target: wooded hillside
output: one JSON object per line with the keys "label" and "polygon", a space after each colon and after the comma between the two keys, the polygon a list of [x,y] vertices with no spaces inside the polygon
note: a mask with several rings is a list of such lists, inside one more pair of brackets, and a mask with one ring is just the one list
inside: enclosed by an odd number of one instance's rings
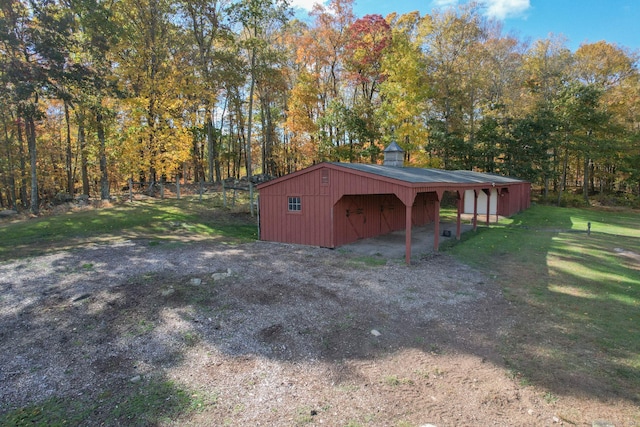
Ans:
{"label": "wooded hillside", "polygon": [[107,199],[130,179],[150,186],[160,181],[218,182],[226,178],[260,174],[279,176],[321,161],[378,162],[383,148],[393,139],[406,150],[406,160],[411,165],[501,173],[530,180],[560,200],[563,190],[581,188],[584,198],[596,193],[640,194],[640,86],[636,52],[604,41],[582,45],[573,53],[561,36],[527,43],[502,33],[499,23],[486,20],[475,5],[426,14],[354,16],[352,0],[334,0],[326,7],[317,6],[305,22],[296,19],[284,0],[0,0],[0,206],[38,211],[42,203],[64,196],[84,195]]}

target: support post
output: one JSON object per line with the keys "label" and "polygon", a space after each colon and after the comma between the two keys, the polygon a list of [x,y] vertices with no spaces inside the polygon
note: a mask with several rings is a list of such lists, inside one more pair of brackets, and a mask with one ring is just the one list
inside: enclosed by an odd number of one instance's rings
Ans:
{"label": "support post", "polygon": [[478,210],[477,212],[478,204],[478,194],[477,190],[473,190],[474,192],[474,204],[473,223],[473,230],[476,231],[477,231],[477,216]]}
{"label": "support post", "polygon": [[180,200],[180,177],[179,175],[180,174],[176,175],[176,195],[178,200]]}
{"label": "support post", "polygon": [[129,186],[129,199],[131,203],[133,200],[133,183],[132,178],[129,178],[128,182]]}
{"label": "support post", "polygon": [[487,208],[486,215],[486,226],[489,226],[490,224],[490,207],[491,193],[491,189],[489,189],[486,191],[487,197],[487,203],[486,210]]}
{"label": "support post", "polygon": [[463,200],[460,195],[460,193],[458,190],[457,195],[458,195],[457,200],[457,211],[456,232],[456,239],[459,240],[461,239],[461,214],[463,202]]}
{"label": "support post", "polygon": [[405,224],[406,229],[405,236],[406,234],[405,243],[406,247],[405,252],[405,261],[407,265],[411,265],[411,242],[412,238],[411,234],[412,230],[412,205],[406,206],[405,204],[406,210],[406,226]]}
{"label": "support post", "polygon": [[435,221],[434,228],[434,252],[438,252],[439,246],[440,223],[440,201],[439,199],[435,201],[435,214],[434,223]]}

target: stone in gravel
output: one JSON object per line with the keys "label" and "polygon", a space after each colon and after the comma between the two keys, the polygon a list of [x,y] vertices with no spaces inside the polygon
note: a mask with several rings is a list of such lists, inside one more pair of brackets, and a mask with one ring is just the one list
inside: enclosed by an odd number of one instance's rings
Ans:
{"label": "stone in gravel", "polygon": [[375,336],[377,337],[381,335],[381,334],[378,330],[374,329],[372,329],[370,333]]}
{"label": "stone in gravel", "polygon": [[141,381],[141,376],[139,375],[137,375],[133,377],[130,380],[130,382],[135,383],[137,383]]}
{"label": "stone in gravel", "polygon": [[202,281],[202,279],[198,278],[193,278],[190,280],[190,284],[196,286],[197,286],[201,285]]}
{"label": "stone in gravel", "polygon": [[615,427],[615,424],[606,420],[595,420],[597,421],[593,421],[592,426],[593,427]]}
{"label": "stone in gravel", "polygon": [[221,280],[231,276],[232,272],[231,269],[228,268],[226,272],[217,272],[212,274],[212,278],[215,280]]}
{"label": "stone in gravel", "polygon": [[85,293],[73,299],[72,301],[75,302],[81,301],[90,297],[92,295],[88,293]]}
{"label": "stone in gravel", "polygon": [[161,295],[166,297],[172,295],[175,291],[173,287],[169,287],[169,288],[162,291],[161,294]]}

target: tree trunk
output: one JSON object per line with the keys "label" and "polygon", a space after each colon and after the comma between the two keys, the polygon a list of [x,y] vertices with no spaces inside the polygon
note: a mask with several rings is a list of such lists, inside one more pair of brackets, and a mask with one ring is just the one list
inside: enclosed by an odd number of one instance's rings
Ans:
{"label": "tree trunk", "polygon": [[37,215],[39,212],[39,200],[38,193],[37,170],[36,130],[33,114],[28,114],[26,118],[26,129],[28,149],[30,160],[31,182],[31,187],[30,210],[32,214]]}
{"label": "tree trunk", "polygon": [[237,106],[237,115],[238,123],[236,127],[237,131],[237,142],[238,156],[235,164],[234,177],[239,178],[241,169],[242,161],[242,155],[243,151],[246,147],[245,130],[244,116],[242,111],[241,104],[238,97]]}
{"label": "tree trunk", "polygon": [[543,196],[545,203],[548,199],[549,187],[549,177],[547,176],[545,176],[544,181],[544,191]]}
{"label": "tree trunk", "polygon": [[267,102],[265,96],[260,96],[260,104],[261,112],[260,116],[263,138],[262,136],[261,164],[262,174],[266,173],[267,169],[268,144],[269,132],[266,115],[267,113],[266,107]]}
{"label": "tree trunk", "polygon": [[65,157],[66,174],[67,182],[67,192],[70,196],[74,196],[74,181],[72,167],[72,157],[71,136],[70,132],[71,128],[69,110],[68,104],[65,100],[64,104],[64,108],[66,128],[66,150]]}
{"label": "tree trunk", "polygon": [[[220,158],[219,147],[220,145],[216,139],[215,129],[213,108],[209,108],[209,113],[207,134],[208,138],[208,160],[209,168],[208,170],[209,174],[208,178],[209,182],[214,182],[214,174],[215,176],[215,182],[221,182]],[[221,120],[221,128],[218,134],[222,136],[223,117]],[[224,111],[226,108],[226,100],[222,114],[224,118]]]}
{"label": "tree trunk", "polygon": [[214,164],[215,154],[214,156],[215,144],[213,130],[213,113],[209,110],[210,117],[207,123],[207,146],[208,144],[207,157],[208,168],[207,171],[207,181],[212,183],[214,180]]}
{"label": "tree trunk", "polygon": [[557,161],[558,155],[558,151],[555,147],[553,150],[553,192],[557,191],[558,182],[557,181],[557,176],[558,176],[557,172],[558,160]]}
{"label": "tree trunk", "polygon": [[85,132],[84,121],[81,116],[77,114],[78,128],[78,143],[80,154],[81,171],[82,189],[82,194],[88,197],[90,196],[90,186],[88,174],[88,163],[86,149],[86,139]]}
{"label": "tree trunk", "polygon": [[595,165],[593,161],[590,161],[589,163],[590,175],[589,173],[590,181],[591,192],[595,192]]}
{"label": "tree trunk", "polygon": [[583,194],[585,202],[588,206],[589,202],[589,156],[585,153],[584,157],[583,170],[584,174],[583,181]]}
{"label": "tree trunk", "polygon": [[6,114],[2,114],[2,119],[4,131],[4,136],[6,147],[7,171],[6,175],[8,176],[7,182],[8,188],[7,198],[9,207],[15,210],[17,201],[16,196],[15,170],[11,146],[12,137],[9,136]]}
{"label": "tree trunk", "polygon": [[20,162],[20,198],[23,208],[26,208],[28,205],[27,188],[27,174],[26,157],[24,151],[24,139],[22,131],[22,122],[18,119],[17,131],[18,139],[18,143]]}
{"label": "tree trunk", "polygon": [[110,200],[109,187],[107,166],[106,151],[106,139],[104,130],[104,126],[102,113],[99,110],[96,114],[97,131],[99,143],[99,158],[101,177],[100,181],[101,185],[101,200]]}
{"label": "tree trunk", "polygon": [[562,174],[560,186],[558,190],[558,194],[557,205],[560,206],[563,192],[565,190],[567,177],[567,173],[569,158],[569,152],[568,148],[565,148],[565,153],[563,161],[562,170]]}
{"label": "tree trunk", "polygon": [[246,153],[246,166],[247,176],[250,181],[252,174],[251,145],[253,110],[253,99],[255,88],[255,59],[256,53],[254,47],[251,54],[251,78],[249,96],[248,117],[247,130]]}
{"label": "tree trunk", "polygon": [[223,108],[220,119],[220,125],[219,132],[216,134],[220,137],[218,144],[215,145],[214,158],[214,166],[216,178],[216,182],[221,182],[222,178],[221,166],[220,155],[220,150],[222,147],[223,139],[223,135],[224,119],[226,112],[228,104],[228,95],[225,99],[224,107]]}

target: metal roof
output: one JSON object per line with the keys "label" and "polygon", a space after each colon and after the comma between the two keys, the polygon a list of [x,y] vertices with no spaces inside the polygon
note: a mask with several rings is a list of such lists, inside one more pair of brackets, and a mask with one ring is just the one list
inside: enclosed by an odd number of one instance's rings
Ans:
{"label": "metal roof", "polygon": [[524,182],[522,180],[493,174],[462,170],[453,171],[447,170],[423,168],[385,166],[384,165],[331,162],[330,164],[341,167],[393,179],[415,184],[426,183],[478,184],[487,183],[503,184]]}
{"label": "metal roof", "polygon": [[384,152],[386,153],[391,152],[400,152],[404,153],[404,150],[394,141],[392,141],[389,146],[385,148]]}

